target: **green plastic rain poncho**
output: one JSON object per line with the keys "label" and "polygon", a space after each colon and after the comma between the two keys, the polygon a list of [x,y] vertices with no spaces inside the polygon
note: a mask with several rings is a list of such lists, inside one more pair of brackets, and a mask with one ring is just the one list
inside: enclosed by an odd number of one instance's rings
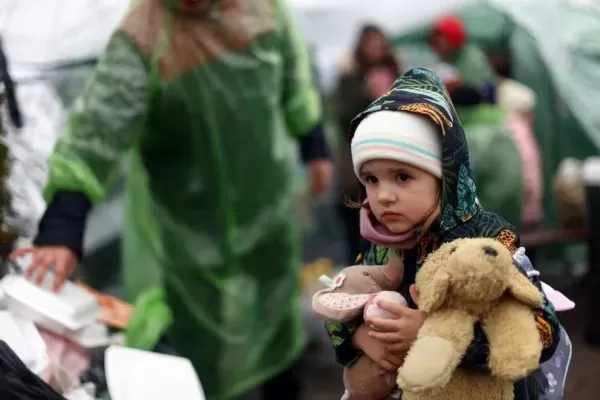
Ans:
{"label": "green plastic rain poncho", "polygon": [[303,348],[299,307],[297,303],[299,255],[292,199],[293,167],[288,133],[297,136],[307,133],[321,118],[319,97],[313,86],[307,51],[284,0],[216,1],[200,12],[182,12],[176,4],[162,0],[141,0],[134,5],[113,36],[82,97],[75,103],[66,134],[59,141],[50,159],[50,174],[44,197],[49,201],[58,190],[83,191],[94,203],[101,201],[118,171],[120,158],[127,153],[129,164],[123,241],[124,253],[124,278],[129,300],[152,286],[162,285],[174,321],[168,337],[179,353],[193,362],[209,399],[229,399],[245,393],[295,362]]}

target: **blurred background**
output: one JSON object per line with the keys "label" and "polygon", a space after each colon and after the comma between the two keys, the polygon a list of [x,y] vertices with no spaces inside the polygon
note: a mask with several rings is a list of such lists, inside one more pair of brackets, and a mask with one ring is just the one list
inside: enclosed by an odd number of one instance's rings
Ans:
{"label": "blurred background", "polygon": [[[317,278],[322,274],[333,276],[336,270],[352,262],[358,218],[342,206],[343,194],[357,189],[352,172],[348,172],[347,129],[350,119],[389,86],[388,77],[420,65],[434,69],[444,78],[449,88],[469,88],[477,92],[474,100],[459,90],[452,93],[467,135],[483,206],[508,218],[524,232],[524,242],[544,280],[573,298],[578,307],[559,316],[575,346],[565,399],[595,400],[600,387],[595,371],[600,365],[600,331],[595,326],[600,314],[594,314],[598,293],[591,284],[596,272],[593,236],[588,221],[600,203],[591,196],[594,179],[586,179],[585,165],[600,152],[600,0],[422,0],[380,0],[374,3],[356,0],[288,0],[311,52],[316,80],[327,115],[327,136],[334,153],[335,168],[333,183],[326,194],[313,200],[307,193],[306,171],[299,161],[296,170],[296,206],[302,227],[304,263],[302,274],[306,331],[311,341],[304,360],[303,378],[307,386],[307,399],[338,399],[342,389],[340,369],[335,363],[322,323],[310,310],[310,295],[321,286]],[[130,7],[127,1],[0,0],[0,37],[7,68],[0,63],[0,76],[9,75],[14,85],[3,90],[2,205],[2,251],[30,242],[45,206],[41,195],[47,172],[45,160],[64,129],[68,111],[85,86],[111,34]],[[120,280],[120,239],[123,217],[123,182],[119,179],[108,198],[93,211],[86,235],[86,255],[80,272],[84,281],[98,290],[119,297],[124,297]],[[430,40],[438,20],[448,14],[456,15],[466,29],[466,42],[473,51],[473,61],[451,65]],[[470,78],[485,70],[493,71],[494,88]]]}

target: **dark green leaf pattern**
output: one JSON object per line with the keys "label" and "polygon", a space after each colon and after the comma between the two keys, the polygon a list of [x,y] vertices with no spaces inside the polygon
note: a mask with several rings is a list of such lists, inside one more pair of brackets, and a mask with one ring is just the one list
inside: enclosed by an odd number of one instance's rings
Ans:
{"label": "dark green leaf pattern", "polygon": [[455,225],[455,213],[453,208],[451,204],[445,204],[442,215],[441,229],[445,231],[446,230]]}
{"label": "dark green leaf pattern", "polygon": [[476,188],[474,180],[470,176],[467,169],[464,164],[460,166],[457,188],[458,206],[456,210],[456,215],[462,220],[476,213],[478,207],[476,201]]}

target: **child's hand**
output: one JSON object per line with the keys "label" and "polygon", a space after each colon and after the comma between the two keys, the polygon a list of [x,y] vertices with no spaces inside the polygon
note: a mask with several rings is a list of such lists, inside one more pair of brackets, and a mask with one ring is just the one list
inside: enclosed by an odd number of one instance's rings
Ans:
{"label": "child's hand", "polygon": [[353,335],[353,346],[361,351],[383,369],[389,372],[397,372],[398,368],[403,364],[405,354],[398,354],[394,352],[390,352],[386,343],[379,341],[369,336],[369,328],[366,324],[362,324]]}
{"label": "child's hand", "polygon": [[[408,350],[416,338],[419,330],[424,323],[425,313],[419,310],[412,309],[406,306],[390,302],[380,301],[377,304],[381,309],[387,311],[396,316],[396,319],[386,319],[376,318],[368,321],[372,329],[369,333],[370,337],[386,343],[388,346],[388,352],[393,352],[400,355]],[[418,298],[414,284],[411,288],[411,295],[416,304]]]}

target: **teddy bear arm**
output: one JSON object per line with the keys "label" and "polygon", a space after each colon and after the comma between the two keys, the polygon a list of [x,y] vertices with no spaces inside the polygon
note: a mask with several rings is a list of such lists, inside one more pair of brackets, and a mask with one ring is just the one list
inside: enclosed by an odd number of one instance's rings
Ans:
{"label": "teddy bear arm", "polygon": [[465,311],[457,309],[448,309],[439,310],[428,315],[418,334],[418,338],[425,337],[439,337],[453,343],[454,348],[461,354],[465,352],[470,343],[472,342],[474,334],[474,325],[477,320],[475,316]]}
{"label": "teddy bear arm", "polygon": [[518,380],[528,375],[539,366],[543,346],[537,328],[532,310],[527,306],[512,298],[508,298],[499,303],[482,321],[482,327],[489,342],[489,366],[493,375],[510,380]]}
{"label": "teddy bear arm", "polygon": [[428,315],[424,324],[419,331],[417,339],[413,344],[402,366],[399,371],[398,384],[401,388],[411,391],[420,391],[437,388],[443,388],[449,381],[474,337],[474,325],[477,319],[467,312],[456,309],[443,309]]}
{"label": "teddy bear arm", "polygon": [[385,371],[366,355],[362,355],[352,366],[344,368],[344,382],[346,390],[349,394],[351,399],[381,399],[390,394],[394,389],[396,385],[395,380],[396,374]]}

